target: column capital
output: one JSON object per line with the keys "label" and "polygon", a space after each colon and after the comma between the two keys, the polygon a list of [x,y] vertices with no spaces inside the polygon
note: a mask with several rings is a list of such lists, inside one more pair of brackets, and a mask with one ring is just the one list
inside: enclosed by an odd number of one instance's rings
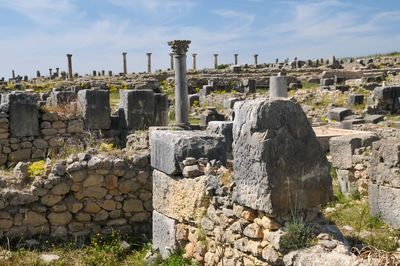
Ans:
{"label": "column capital", "polygon": [[216,57],[220,54],[214,54],[215,58]]}
{"label": "column capital", "polygon": [[174,54],[179,55],[184,55],[186,54],[189,47],[189,44],[192,42],[189,40],[176,40],[172,41],[169,41],[168,44],[172,49]]}
{"label": "column capital", "polygon": [[127,55],[127,52],[122,52],[122,55],[125,55],[123,56]]}
{"label": "column capital", "polygon": [[236,54],[233,55],[238,56],[237,52]]}
{"label": "column capital", "polygon": [[151,56],[153,54],[151,53],[146,53],[147,56]]}
{"label": "column capital", "polygon": [[67,57],[72,57],[72,54],[66,54]]}
{"label": "column capital", "polygon": [[195,57],[198,55],[195,53],[193,53],[192,56]]}
{"label": "column capital", "polygon": [[258,54],[254,54],[255,58],[256,57],[260,56]]}

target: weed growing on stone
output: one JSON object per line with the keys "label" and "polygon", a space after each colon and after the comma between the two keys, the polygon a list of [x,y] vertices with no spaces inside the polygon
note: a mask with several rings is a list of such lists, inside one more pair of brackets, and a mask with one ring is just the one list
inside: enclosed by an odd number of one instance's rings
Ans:
{"label": "weed growing on stone", "polygon": [[309,246],[312,242],[315,237],[312,231],[312,227],[306,221],[305,217],[302,213],[298,212],[293,212],[289,219],[285,224],[284,229],[285,233],[282,237],[281,242],[281,247],[287,252],[304,248]]}
{"label": "weed growing on stone", "polygon": [[44,160],[43,160],[32,163],[29,167],[28,172],[29,173],[31,178],[36,178],[34,177],[40,176],[42,175],[46,167],[46,162],[45,164]]}

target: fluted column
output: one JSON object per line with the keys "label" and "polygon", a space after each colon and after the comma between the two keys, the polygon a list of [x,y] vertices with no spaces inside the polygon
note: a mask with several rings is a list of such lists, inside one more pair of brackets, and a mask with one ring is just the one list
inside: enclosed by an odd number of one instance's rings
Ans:
{"label": "fluted column", "polygon": [[122,53],[123,57],[123,72],[126,76],[127,72],[127,62],[126,57],[127,53],[125,52]]}
{"label": "fluted column", "polygon": [[68,77],[69,79],[73,79],[72,66],[72,54],[67,54],[68,62]]}
{"label": "fluted column", "polygon": [[151,73],[151,57],[152,53],[146,53],[148,59],[147,72],[150,73]]}

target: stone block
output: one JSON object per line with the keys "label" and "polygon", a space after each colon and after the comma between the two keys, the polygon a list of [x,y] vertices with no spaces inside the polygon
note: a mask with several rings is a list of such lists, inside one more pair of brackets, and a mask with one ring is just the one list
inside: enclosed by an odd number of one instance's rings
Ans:
{"label": "stone block", "polygon": [[68,104],[71,102],[72,102],[76,101],[77,97],[76,93],[75,93],[71,91],[52,91],[49,97],[46,99],[47,105],[57,106],[62,105]]}
{"label": "stone block", "polygon": [[167,126],[168,124],[168,94],[157,93],[155,94],[154,95],[154,125],[157,126]]}
{"label": "stone block", "polygon": [[189,96],[188,94],[189,106],[192,107],[195,103],[195,101],[197,101],[196,106],[199,106],[200,102],[200,98],[198,94],[190,94]]}
{"label": "stone block", "polygon": [[150,135],[151,159],[151,166],[154,168],[171,175],[179,175],[183,169],[183,161],[188,157],[193,157],[197,159],[204,158],[220,160],[224,164],[226,161],[225,142],[223,136],[209,136],[206,132],[202,131],[163,130],[155,128],[150,128]]}
{"label": "stone block", "polygon": [[264,211],[268,214],[286,214],[292,210],[301,208],[308,209],[328,202],[332,197],[332,182],[329,171],[329,165],[325,155],[305,114],[298,103],[282,99],[269,100],[263,99],[258,99],[235,104],[235,118],[233,126],[233,139],[234,177],[237,188],[237,203],[258,210]]}
{"label": "stone block", "polygon": [[228,151],[228,152],[232,150],[233,137],[232,132],[233,126],[233,122],[229,121],[212,121],[208,123],[207,129],[207,133],[211,135],[220,135],[224,136],[225,141],[226,145],[226,151]]}
{"label": "stone block", "polygon": [[153,215],[152,219],[153,227],[152,225],[153,246],[152,246],[155,250],[159,250],[159,251],[164,259],[168,257],[170,253],[173,253],[177,247],[177,242],[175,236],[175,227],[176,221],[154,210],[153,211]]}
{"label": "stone block", "polygon": [[218,113],[218,112],[215,107],[207,107],[207,110],[202,113],[200,117],[200,126],[205,127],[207,126],[210,121],[223,121],[225,120],[225,116],[222,114]]}
{"label": "stone block", "polygon": [[109,129],[111,121],[110,115],[111,115],[110,101],[109,92],[108,90],[82,90],[78,92],[78,98],[79,106],[83,116],[84,120],[84,124],[86,129]]}
{"label": "stone block", "polygon": [[9,123],[10,133],[12,137],[16,137],[35,136],[39,135],[39,120],[38,108],[35,94],[19,93],[14,92],[7,94],[3,95],[2,100],[2,104],[7,104],[9,112]]}
{"label": "stone block", "polygon": [[329,140],[329,145],[332,158],[332,165],[337,168],[342,169],[351,169],[353,164],[352,160],[352,156],[356,148],[371,146],[373,142],[379,140],[378,136],[373,133],[366,133],[364,134],[351,135],[347,135],[336,137],[334,137]]}
{"label": "stone block", "polygon": [[320,79],[320,86],[327,86],[334,85],[334,80],[330,78],[322,78],[324,79]]}
{"label": "stone block", "polygon": [[379,123],[379,122],[384,120],[384,116],[382,115],[366,115],[365,118],[365,122],[368,123],[372,123],[376,124]]}
{"label": "stone block", "polygon": [[239,99],[237,98],[230,98],[226,100],[224,100],[223,105],[225,109],[233,109],[234,105]]}
{"label": "stone block", "polygon": [[121,127],[125,129],[132,130],[140,130],[145,129],[154,124],[154,111],[155,107],[154,98],[154,94],[152,90],[120,90],[120,103],[119,107],[123,110],[120,114]]}
{"label": "stone block", "polygon": [[158,170],[153,170],[153,209],[176,220],[194,223],[199,223],[207,211],[209,204],[209,196],[207,196],[207,177],[203,175],[196,178],[189,178],[170,176]]}
{"label": "stone block", "polygon": [[203,88],[200,89],[200,96],[203,97],[204,97],[210,94],[213,89],[213,86],[208,85],[204,85]]}
{"label": "stone block", "polygon": [[337,107],[339,108],[336,108],[329,110],[328,116],[330,120],[343,121],[345,117],[351,115],[352,113],[350,109],[341,107]]}
{"label": "stone block", "polygon": [[350,94],[348,97],[348,103],[351,105],[359,105],[363,104],[364,100],[364,95],[360,94]]}
{"label": "stone block", "polygon": [[244,80],[243,81],[243,85],[245,94],[246,93],[256,93],[256,81],[253,79],[246,79]]}
{"label": "stone block", "polygon": [[368,194],[370,206],[370,212],[372,216],[380,217],[387,223],[393,226],[393,227],[400,228],[400,205],[398,204],[400,201],[400,189],[377,185],[375,184],[369,184],[368,189]]}

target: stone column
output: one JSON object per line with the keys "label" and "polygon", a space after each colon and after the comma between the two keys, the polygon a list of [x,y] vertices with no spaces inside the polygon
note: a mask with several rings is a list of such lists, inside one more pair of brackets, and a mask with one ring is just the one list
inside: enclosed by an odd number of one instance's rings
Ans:
{"label": "stone column", "polygon": [[287,92],[287,80],[285,75],[280,73],[279,72],[278,76],[272,76],[271,75],[269,84],[270,84],[269,88],[270,92],[270,99],[281,97],[287,97],[288,93]]}
{"label": "stone column", "polygon": [[215,69],[218,69],[218,54],[214,54],[214,65]]}
{"label": "stone column", "polygon": [[126,57],[127,53],[125,52],[122,53],[123,57],[123,73],[126,74],[127,74],[127,64]]}
{"label": "stone column", "polygon": [[151,73],[151,57],[152,53],[146,53],[148,61],[147,68],[147,72],[150,73]]}
{"label": "stone column", "polygon": [[234,54],[234,65],[237,65],[238,63],[238,54]]}
{"label": "stone column", "polygon": [[36,77],[39,78],[40,78],[40,71],[38,70],[36,74]]}
{"label": "stone column", "polygon": [[72,67],[72,54],[67,54],[68,62],[68,78],[71,79],[73,78]]}
{"label": "stone column", "polygon": [[52,69],[50,67],[49,71],[50,79],[52,79]]}
{"label": "stone column", "polygon": [[192,42],[188,40],[175,40],[167,43],[172,49],[174,54],[175,64],[175,112],[176,124],[179,126],[185,126],[189,125],[189,110],[188,93],[186,73],[186,55],[189,45]]}
{"label": "stone column", "polygon": [[56,71],[56,77],[59,77],[59,68],[57,66]]}
{"label": "stone column", "polygon": [[170,57],[170,69],[173,70],[174,70],[174,60],[173,56],[174,54],[173,53],[169,53]]}
{"label": "stone column", "polygon": [[196,70],[196,58],[197,54],[193,53],[195,54],[192,54],[193,58],[193,70]]}
{"label": "stone column", "polygon": [[256,67],[258,64],[258,54],[255,54],[254,57],[254,63]]}
{"label": "stone column", "polygon": [[16,71],[12,70],[12,78],[15,79],[15,72]]}
{"label": "stone column", "polygon": [[276,64],[280,63],[279,62],[279,59],[277,57],[276,59]]}
{"label": "stone column", "polygon": [[110,71],[112,70],[108,71],[108,76],[111,77],[112,75],[112,71]]}

